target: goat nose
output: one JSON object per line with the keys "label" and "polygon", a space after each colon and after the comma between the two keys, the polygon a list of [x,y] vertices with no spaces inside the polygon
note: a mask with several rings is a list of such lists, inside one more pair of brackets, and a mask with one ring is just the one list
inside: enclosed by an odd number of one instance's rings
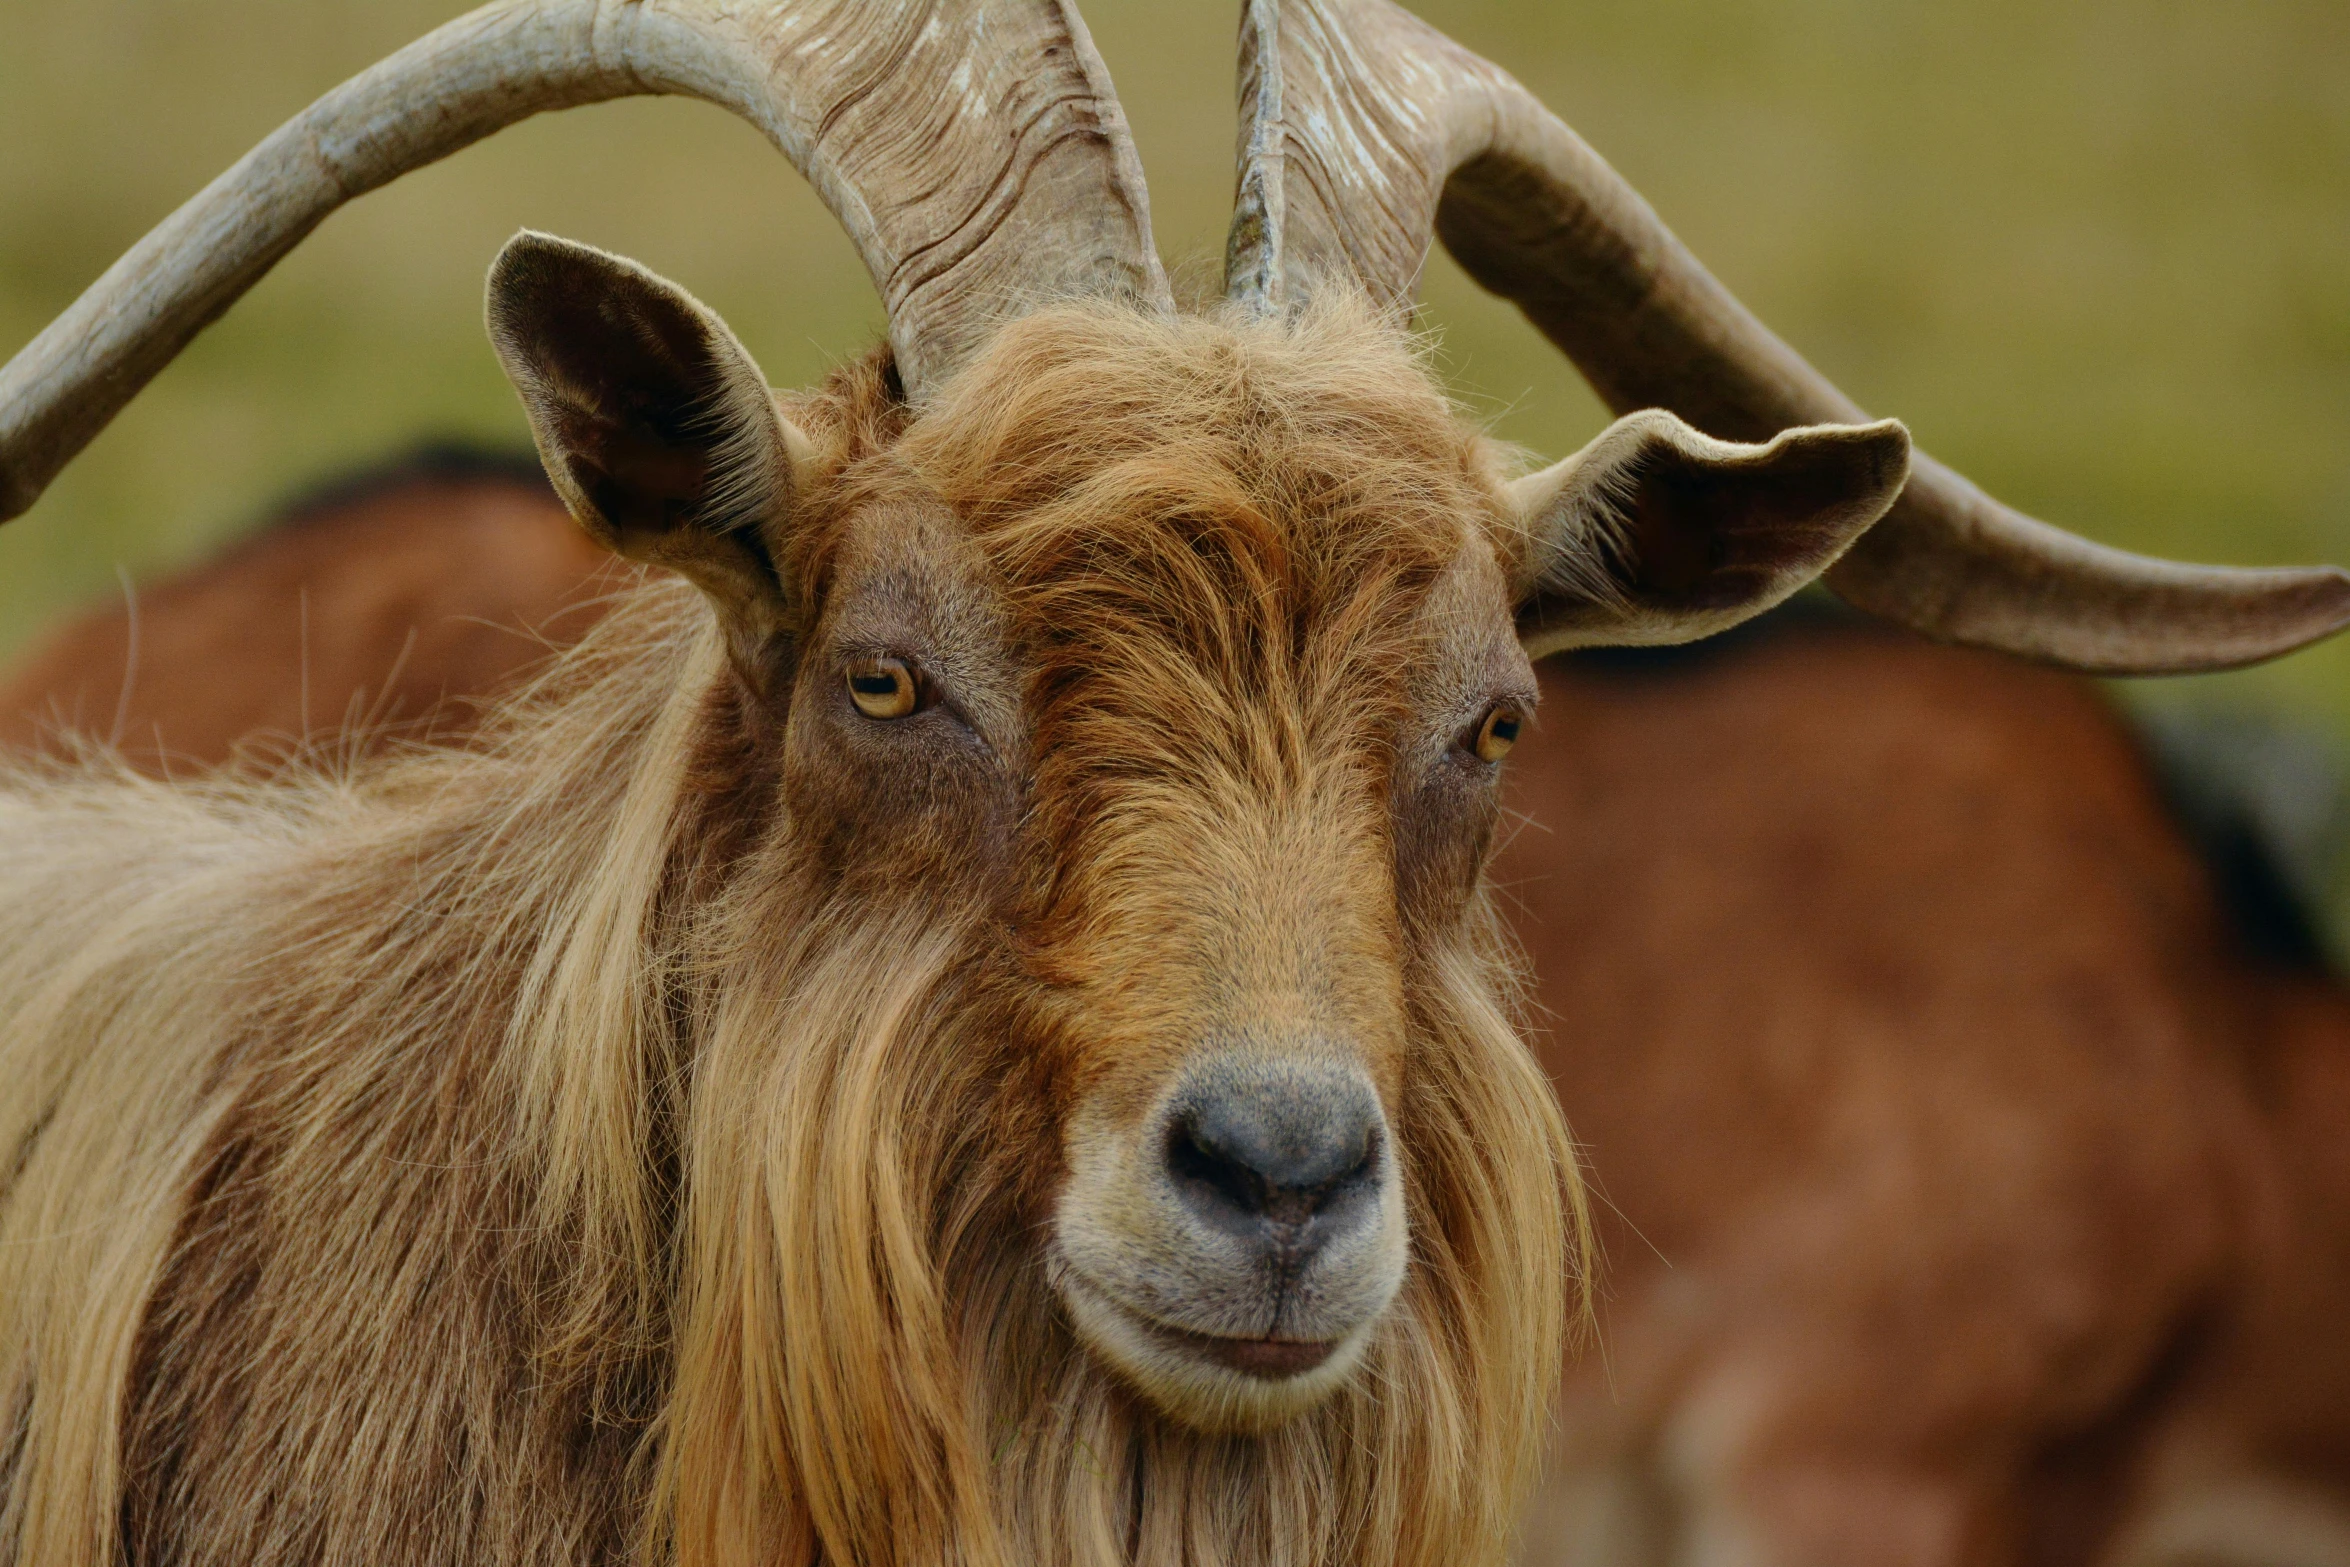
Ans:
{"label": "goat nose", "polygon": [[1360,1073],[1346,1068],[1253,1066],[1212,1069],[1193,1084],[1169,1122],[1165,1154],[1173,1185],[1196,1215],[1218,1228],[1292,1246],[1317,1244],[1376,1204],[1384,1155],[1384,1120],[1375,1092]]}

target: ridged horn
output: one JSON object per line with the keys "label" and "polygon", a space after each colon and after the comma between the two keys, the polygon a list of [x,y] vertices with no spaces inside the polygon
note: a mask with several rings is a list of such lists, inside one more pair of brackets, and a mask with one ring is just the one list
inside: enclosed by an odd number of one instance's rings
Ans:
{"label": "ridged horn", "polygon": [[752,122],[796,165],[847,229],[884,300],[901,379],[917,400],[947,376],[1003,316],[1034,300],[1071,295],[1124,295],[1165,313],[1173,307],[1151,234],[1141,167],[1110,81],[1072,0],[943,0],[897,5],[796,0],[504,0],[451,22],[332,91],[278,130],[139,242],[0,372],[0,520],[25,512],[57,473],[187,344],[342,203],[537,113],[635,95],[674,94],[710,100]]}
{"label": "ridged horn", "polygon": [[[1409,313],[1432,236],[1482,285],[1517,304],[1617,413],[1661,405],[1716,437],[1758,443],[1791,426],[1861,422],[1869,416],[1745,310],[1696,260],[1629,185],[1513,78],[1386,0],[1246,0],[1241,36],[1241,156],[1235,218],[1227,251],[1227,293],[1257,313],[1292,310],[1327,280],[1355,286],[1398,315]],[[2333,568],[2256,570],[2168,563],[2092,543],[2007,507],[1921,453],[1900,502],[1827,573],[1828,585],[1858,607],[1932,635],[2103,674],[2187,672],[2255,663],[2331,634],[2350,622],[2350,575]]]}

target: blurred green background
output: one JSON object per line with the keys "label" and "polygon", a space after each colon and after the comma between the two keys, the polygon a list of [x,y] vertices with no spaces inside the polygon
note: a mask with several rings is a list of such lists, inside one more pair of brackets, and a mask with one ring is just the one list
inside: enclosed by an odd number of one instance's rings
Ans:
{"label": "blurred green background", "polygon": [[[1907,419],[1925,446],[2012,502],[2099,539],[2161,554],[2231,562],[2350,561],[2350,4],[2325,0],[1422,0],[1429,19],[1519,74],[1626,174],[1739,296],[1866,405]],[[501,240],[529,224],[636,255],[717,305],[780,384],[801,384],[878,333],[878,307],[844,240],[789,168],[746,127],[700,103],[642,100],[539,119],[364,201],[335,218],[144,394],[27,518],[0,532],[0,657],[88,598],[217,548],[288,490],[432,433],[524,442],[524,426],[479,328],[480,275]],[[319,92],[455,12],[435,0],[0,0],[0,351],[13,352],[154,222]],[[1213,269],[1230,193],[1233,3],[1091,0],[1086,12],[1119,84],[1150,172],[1161,249],[1177,268]],[[1602,414],[1547,344],[1438,260],[1426,316],[1460,389],[1513,440],[1561,454],[1596,430]],[[2350,638],[2253,672],[2140,687],[2140,701],[2247,704],[2314,718],[2350,741]]]}

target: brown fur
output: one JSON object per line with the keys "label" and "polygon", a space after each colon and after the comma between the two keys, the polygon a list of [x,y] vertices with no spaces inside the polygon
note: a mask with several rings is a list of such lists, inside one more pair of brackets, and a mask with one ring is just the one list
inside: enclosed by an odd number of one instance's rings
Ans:
{"label": "brown fur", "polygon": [[[466,701],[482,697],[585,633],[627,571],[562,518],[551,491],[524,469],[428,449],[377,476],[298,503],[256,541],[57,629],[0,681],[0,746],[57,745],[69,736],[106,743],[140,766],[216,764],[240,745],[257,752],[364,743],[467,725]],[[470,570],[453,576],[447,563],[462,559]]]}
{"label": "brown fur", "polygon": [[[1448,743],[1487,636],[1516,654],[1487,530],[1501,514],[1492,458],[1383,329],[1329,316],[1290,333],[1059,310],[1014,326],[942,403],[909,426],[872,364],[791,410],[818,449],[797,495],[791,580],[809,586],[809,615],[758,669],[683,585],[646,585],[465,750],[407,753],[348,774],[158,786],[122,772],[23,769],[0,792],[0,1063],[1,1247],[0,1561],[362,1562],[1451,1563],[1498,1561],[1535,1451],[1577,1267],[1573,1169],[1552,1097],[1507,1023],[1510,968],[1478,877],[1491,797],[1413,759]],[[1374,1058],[1406,1177],[1414,1261],[1356,1379],[1268,1435],[1205,1436],[1139,1400],[1071,1338],[1036,1237],[1059,1172],[1061,1119],[1219,1016],[1185,955],[1205,945],[1251,962],[1251,920],[1311,919]],[[843,721],[836,651],[909,624],[970,669],[976,723],[1008,765],[890,751]]]}
{"label": "brown fur", "polygon": [[2334,980],[2265,970],[2239,950],[2135,743],[2102,700],[2076,680],[1847,623],[1798,626],[1731,653],[1633,670],[1601,659],[1546,668],[1543,738],[1512,759],[1511,800],[1531,818],[1498,855],[1494,876],[1541,979],[1538,1042],[1591,1166],[1606,1268],[1600,1345],[1567,1381],[1565,1434],[1531,1562],[2006,1563],[2337,1562],[2350,1535],[2350,1279],[2339,1262],[2350,1175],[2342,1161],[2350,999]]}
{"label": "brown fur", "polygon": [[[1518,826],[1501,854],[1502,903],[1537,960],[1543,1048],[1595,1169],[1609,1270],[1603,1347],[1568,1380],[1567,1444],[1537,1512],[1531,1560],[1634,1560],[1741,1545],[1822,1562],[2288,1562],[2342,1560],[2350,1493],[2349,1170],[2350,1000],[2332,979],[2263,970],[2236,952],[2133,744],[2077,682],[1843,623],[1809,623],[1729,651],[1634,668],[1600,658],[1546,665],[1543,727],[1508,764]],[[179,748],[225,757],[237,713],[194,677],[203,656],[149,672],[145,686]],[[511,620],[540,623],[577,585],[556,573],[498,578]],[[238,624],[246,591],[225,571],[168,603],[212,628]],[[461,549],[413,569],[475,580]],[[347,681],[370,684],[400,639],[389,638]],[[324,570],[366,573],[369,557],[338,552]]]}

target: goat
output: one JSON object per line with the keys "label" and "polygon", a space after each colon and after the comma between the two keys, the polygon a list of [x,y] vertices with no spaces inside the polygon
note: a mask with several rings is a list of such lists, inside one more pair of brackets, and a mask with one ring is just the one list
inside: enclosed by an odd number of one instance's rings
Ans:
{"label": "goat", "polygon": [[[26,1269],[0,1311],[1,1552],[46,1563],[145,1560],[1491,1561],[1504,1551],[1580,1272],[1580,1198],[1557,1106],[1507,1021],[1508,960],[1482,881],[1498,772],[1535,699],[1528,657],[1565,646],[1689,640],[1735,624],[1838,565],[1840,591],[1944,630],[2108,666],[2184,667],[2257,657],[2335,628],[2350,578],[2167,567],[2080,546],[1910,462],[1900,426],[1866,422],[1754,325],[1515,84],[1379,3],[1250,10],[1252,123],[1224,312],[1178,316],[1151,251],[1140,175],[1098,60],[1067,5],[830,14],[548,0],[475,12],[320,101],[148,238],[0,374],[0,501],[18,511],[169,355],[341,200],[535,110],[650,89],[712,96],[760,123],[844,215],[890,308],[890,350],[780,404],[722,323],[676,286],[592,248],[524,234],[492,266],[490,332],[570,511],[608,549],[666,567],[473,746],[331,779],[162,788],[122,776],[25,773],[0,796],[0,984],[14,1158],[0,1232]],[[1608,386],[1687,397],[1723,423],[1826,408],[1748,445],[1638,410],[1573,458],[1522,478],[1447,406],[1397,330],[1429,233],[1496,267],[1558,267],[1521,290],[1540,318],[1581,265],[1618,319],[1546,321]],[[1351,225],[1326,225],[1335,172],[1385,190]],[[1600,220],[1525,233],[1499,190]]]}
{"label": "goat", "polygon": [[1573,1118],[1607,1265],[1598,1354],[1569,1375],[1560,1448],[1530,1529],[1538,1563],[1758,1560],[1830,1563],[2271,1563],[2350,1560],[2350,1359],[2336,1325],[2350,1309],[2350,1170],[2340,1159],[2350,1074],[2350,992],[2321,969],[2252,952],[2233,930],[2139,743],[2098,694],[2065,677],[1844,622],[1809,619],[1724,651],[1546,665],[1541,736],[1514,754],[1508,802],[1532,820],[1498,849],[1493,875],[1539,979],[1535,1049]]}
{"label": "goat", "polygon": [[301,750],[304,736],[331,735],[350,757],[394,737],[457,736],[478,713],[478,703],[549,654],[586,634],[633,572],[572,524],[536,463],[455,445],[431,446],[296,499],[246,544],[60,628],[31,651],[0,686],[0,746],[103,745],[145,768],[221,763],[238,747]]}
{"label": "goat", "polygon": [[[2315,966],[2313,942],[2261,917],[2269,957],[2240,950],[2139,752],[2102,702],[2059,676],[1785,609],[1694,653],[1580,656],[1539,666],[1544,722],[1512,752],[1493,881],[1532,967],[1535,1048],[1573,1119],[1600,1203],[1600,1355],[1569,1375],[1561,1446],[1525,1536],[1529,1563],[1646,1562],[1732,1528],[1784,1557],[1826,1561],[2165,1561],[2220,1542],[2241,1561],[2267,1560],[2280,1527],[2350,1536],[2350,1366],[2328,1324],[2349,1307],[2350,1174],[2336,1159],[2350,1056],[2350,998]],[[563,551],[577,530],[544,482],[427,455],[341,485],[226,558],[142,596],[144,643],[176,650],[124,676],[128,614],[112,608],[65,627],[0,693],[0,717],[124,711],[179,766],[264,758],[297,737],[248,715],[294,713],[301,685],[423,720],[436,740],[457,741],[498,678],[521,678],[547,645],[520,627],[577,637],[607,605],[601,560]],[[385,580],[415,586],[404,618],[297,653],[301,606],[343,604]],[[260,626],[275,662],[219,685]],[[407,738],[380,726],[323,740],[328,755]],[[2126,1027],[2083,1029],[2080,998],[2094,993]],[[1893,1016],[1871,1003],[1888,984],[1912,996]],[[1704,1439],[1739,1396],[1738,1429]]]}

